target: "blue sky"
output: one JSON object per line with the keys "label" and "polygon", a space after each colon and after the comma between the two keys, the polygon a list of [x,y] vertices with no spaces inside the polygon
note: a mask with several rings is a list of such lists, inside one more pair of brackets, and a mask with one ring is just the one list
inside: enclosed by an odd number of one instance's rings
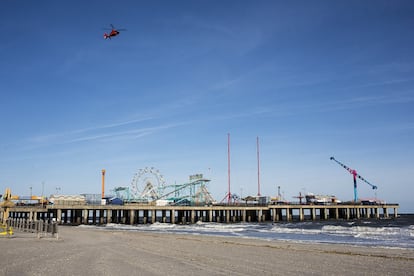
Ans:
{"label": "blue sky", "polygon": [[[7,1],[0,2],[0,190],[11,187],[14,194],[28,195],[32,186],[32,194],[54,194],[58,186],[63,194],[100,193],[100,170],[106,168],[106,187],[130,186],[133,176],[139,169],[153,166],[160,170],[168,184],[187,182],[189,174],[201,173],[212,179],[208,189],[218,201],[227,193],[227,133],[231,134],[231,192],[244,196],[257,194],[256,136],[260,138],[261,190],[262,195],[276,196],[278,185],[288,201],[299,193],[334,194],[342,200],[351,200],[353,196],[352,175],[328,158],[332,156],[359,172],[366,179],[379,187],[375,194],[364,182],[359,182],[359,197],[376,197],[401,204],[400,212],[414,212],[413,193],[414,165],[414,2],[408,1],[258,1]],[[127,30],[111,40],[103,40],[104,29],[111,24]]]}

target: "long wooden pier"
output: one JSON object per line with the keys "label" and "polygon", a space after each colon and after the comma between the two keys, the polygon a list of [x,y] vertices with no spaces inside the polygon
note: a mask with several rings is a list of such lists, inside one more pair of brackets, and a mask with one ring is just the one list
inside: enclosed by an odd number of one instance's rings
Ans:
{"label": "long wooden pier", "polygon": [[14,206],[9,209],[9,218],[22,218],[30,220],[47,220],[56,221],[60,224],[101,224],[114,223],[134,225],[160,222],[165,223],[180,224],[195,223],[199,221],[206,222],[228,223],[243,222],[266,222],[299,221],[334,220],[369,219],[391,218],[398,216],[399,204],[367,205],[274,205],[255,206],[238,205],[184,206],[162,206],[129,204],[127,205],[56,205],[34,206]]}

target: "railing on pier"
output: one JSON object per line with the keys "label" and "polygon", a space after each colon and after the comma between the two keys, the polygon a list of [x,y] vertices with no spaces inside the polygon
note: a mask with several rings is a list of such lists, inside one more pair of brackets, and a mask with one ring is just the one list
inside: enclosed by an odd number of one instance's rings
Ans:
{"label": "railing on pier", "polygon": [[59,235],[58,234],[58,223],[54,221],[48,222],[50,221],[36,220],[36,221],[20,218],[15,218],[11,219],[8,219],[6,223],[8,228],[12,228],[14,232],[22,232],[33,233],[37,235],[37,238],[46,237],[50,237],[58,239]]}

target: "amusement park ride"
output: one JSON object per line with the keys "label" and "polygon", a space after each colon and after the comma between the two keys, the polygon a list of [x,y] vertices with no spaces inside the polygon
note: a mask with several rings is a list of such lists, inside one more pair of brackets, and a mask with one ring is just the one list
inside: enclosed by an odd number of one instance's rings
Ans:
{"label": "amusement park ride", "polygon": [[9,208],[14,206],[14,204],[11,200],[12,198],[11,193],[9,188],[5,188],[7,189],[2,197],[3,201],[0,204],[0,206],[3,210],[3,216],[1,217],[0,230],[0,235],[13,235],[13,230],[12,228],[7,226],[7,220],[9,216]]}
{"label": "amusement park ride", "polygon": [[372,187],[373,190],[376,190],[378,187],[370,183],[357,173],[356,170],[352,169],[345,165],[340,162],[333,157],[329,157],[331,158],[329,159],[334,161],[347,170],[353,175],[354,187],[354,202],[356,202],[358,201],[357,182],[356,178],[358,178],[360,179]]}
{"label": "amusement park ride", "polygon": [[7,220],[9,216],[9,209],[17,205],[44,205],[48,203],[48,200],[43,196],[33,196],[35,195],[27,196],[22,196],[12,195],[10,188],[6,188],[4,194],[0,197],[2,200],[0,203],[0,208],[4,210],[2,210],[3,215],[0,219],[0,235],[10,235],[14,233],[11,227],[7,227]]}
{"label": "amusement park ride", "polygon": [[167,185],[165,179],[158,169],[151,167],[147,167],[139,170],[134,176],[131,183],[131,190],[127,187],[117,187],[112,190],[116,195],[127,203],[147,203],[159,205],[185,205],[208,204],[215,202],[215,201],[207,189],[207,185],[211,180],[204,178],[202,174],[190,175],[188,183],[180,184]]}

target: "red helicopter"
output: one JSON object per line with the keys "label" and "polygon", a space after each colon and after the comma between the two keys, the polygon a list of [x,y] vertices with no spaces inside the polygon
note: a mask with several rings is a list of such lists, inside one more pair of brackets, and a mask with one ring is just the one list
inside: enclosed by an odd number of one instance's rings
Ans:
{"label": "red helicopter", "polygon": [[104,39],[109,39],[107,38],[111,39],[111,38],[116,36],[120,34],[120,31],[126,31],[126,29],[115,29],[115,27],[111,24],[110,23],[111,29],[107,28],[106,29],[106,30],[110,30],[109,34],[108,35],[105,31],[104,35]]}

